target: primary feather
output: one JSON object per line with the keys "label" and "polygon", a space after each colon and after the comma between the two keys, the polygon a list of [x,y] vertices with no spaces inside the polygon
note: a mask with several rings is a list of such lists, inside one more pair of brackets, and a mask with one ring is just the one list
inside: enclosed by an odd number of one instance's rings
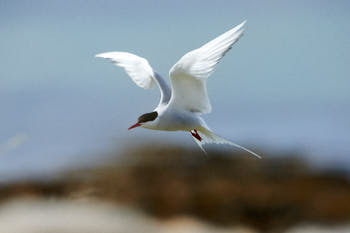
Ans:
{"label": "primary feather", "polygon": [[172,89],[172,96],[170,102],[173,106],[179,109],[183,109],[188,111],[201,113],[203,114],[211,112],[211,107],[206,88],[206,80],[214,71],[216,65],[231,48],[234,43],[243,35],[245,20],[244,22],[223,34],[199,48],[189,52],[182,57],[171,69],[169,74],[171,79]]}
{"label": "primary feather", "polygon": [[154,76],[154,72],[146,59],[140,57],[130,53],[124,52],[108,52],[106,53],[97,54],[96,57],[99,57],[109,59],[117,66],[122,67],[137,85],[145,89],[148,89],[153,87],[155,83],[153,78]]}
{"label": "primary feather", "polygon": [[125,71],[137,85],[145,89],[149,89],[153,87],[156,82],[160,89],[161,93],[160,104],[166,104],[170,99],[171,91],[167,84],[164,80],[158,73],[154,72],[152,68],[146,59],[130,53],[124,52],[109,52],[105,53],[97,54],[96,57],[105,58],[110,60],[117,66],[124,68]]}

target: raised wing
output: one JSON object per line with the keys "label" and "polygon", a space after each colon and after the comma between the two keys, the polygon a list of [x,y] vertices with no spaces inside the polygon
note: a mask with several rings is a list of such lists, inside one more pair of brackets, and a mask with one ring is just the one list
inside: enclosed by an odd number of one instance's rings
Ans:
{"label": "raised wing", "polygon": [[189,52],[182,57],[171,69],[169,74],[171,79],[172,96],[169,103],[176,108],[194,112],[202,113],[203,114],[211,112],[211,107],[206,88],[206,80],[213,72],[216,65],[226,53],[230,50],[232,46],[243,34],[245,21],[244,22],[223,34],[199,48]]}
{"label": "raised wing", "polygon": [[105,53],[97,54],[96,57],[106,58],[110,60],[117,66],[122,67],[135,83],[139,86],[145,89],[149,89],[153,87],[156,82],[161,90],[161,95],[160,104],[165,104],[169,102],[171,94],[171,91],[166,83],[162,77],[158,73],[154,72],[152,68],[149,64],[147,60],[143,58],[133,54],[125,52],[109,52]]}

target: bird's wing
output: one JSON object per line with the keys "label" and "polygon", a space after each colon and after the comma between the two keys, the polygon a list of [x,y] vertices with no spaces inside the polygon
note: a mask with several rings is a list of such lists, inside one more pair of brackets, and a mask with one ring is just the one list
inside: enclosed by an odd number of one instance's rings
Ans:
{"label": "bird's wing", "polygon": [[171,69],[169,74],[171,79],[172,96],[169,103],[176,108],[204,114],[211,112],[211,107],[206,88],[206,80],[213,72],[216,65],[226,53],[230,50],[232,46],[243,34],[245,21],[244,22],[223,34],[199,48],[189,52],[182,57]]}
{"label": "bird's wing", "polygon": [[160,88],[161,94],[161,98],[160,103],[166,104],[170,99],[171,91],[167,84],[164,80],[158,73],[154,72],[152,68],[149,64],[147,60],[143,58],[133,54],[125,52],[109,52],[105,53],[97,54],[96,57],[106,58],[110,60],[117,66],[122,67],[135,83],[139,86],[145,89],[149,89],[153,87],[156,82]]}

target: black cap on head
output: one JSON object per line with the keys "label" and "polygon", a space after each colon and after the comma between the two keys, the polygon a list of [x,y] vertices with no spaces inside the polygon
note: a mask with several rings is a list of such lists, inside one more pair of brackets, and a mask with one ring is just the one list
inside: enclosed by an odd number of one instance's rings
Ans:
{"label": "black cap on head", "polygon": [[146,122],[155,120],[157,118],[158,114],[155,110],[154,112],[148,113],[141,115],[138,119],[138,123],[144,123]]}

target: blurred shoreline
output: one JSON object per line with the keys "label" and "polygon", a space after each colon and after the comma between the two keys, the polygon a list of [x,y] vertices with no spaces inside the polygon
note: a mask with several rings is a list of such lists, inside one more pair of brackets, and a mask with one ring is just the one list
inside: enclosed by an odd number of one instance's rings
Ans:
{"label": "blurred shoreline", "polygon": [[223,151],[211,151],[209,156],[204,156],[200,151],[169,146],[153,146],[149,145],[131,149],[123,154],[111,154],[108,159],[95,167],[76,169],[61,174],[53,179],[18,181],[14,183],[0,185],[0,207],[9,201],[23,198],[59,200],[84,200],[88,203],[95,200],[134,208],[149,216],[162,221],[185,216],[190,216],[213,225],[228,228],[236,226],[247,226],[260,232],[284,232],[301,224],[314,224],[326,226],[342,226],[350,223],[350,180],[343,171],[314,169],[309,167],[307,163],[300,158],[284,156],[267,158],[260,160],[251,157],[244,153],[230,153]]}

